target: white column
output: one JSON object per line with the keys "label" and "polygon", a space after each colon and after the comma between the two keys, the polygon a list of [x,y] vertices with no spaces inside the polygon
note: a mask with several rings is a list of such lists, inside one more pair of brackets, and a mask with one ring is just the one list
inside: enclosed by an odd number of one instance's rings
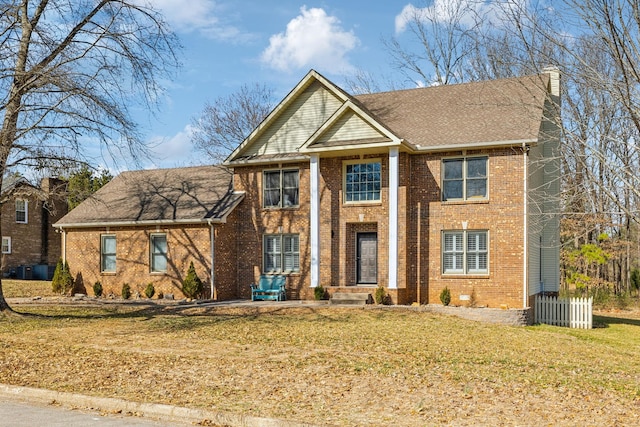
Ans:
{"label": "white column", "polygon": [[398,255],[398,201],[399,179],[399,151],[397,147],[392,147],[389,151],[389,189],[388,193],[389,201],[389,251],[388,268],[389,272],[388,289],[397,289]]}
{"label": "white column", "polygon": [[319,270],[320,248],[319,223],[319,158],[317,154],[312,154],[310,161],[310,239],[311,263],[310,267],[311,279],[311,287],[314,288],[319,285]]}

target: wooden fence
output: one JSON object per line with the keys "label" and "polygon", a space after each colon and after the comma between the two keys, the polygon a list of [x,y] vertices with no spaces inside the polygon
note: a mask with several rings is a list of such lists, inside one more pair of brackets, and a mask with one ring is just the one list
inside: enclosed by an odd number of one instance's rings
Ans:
{"label": "wooden fence", "polygon": [[558,326],[585,329],[591,329],[593,324],[592,297],[586,298],[563,298],[537,295],[535,301],[535,322]]}

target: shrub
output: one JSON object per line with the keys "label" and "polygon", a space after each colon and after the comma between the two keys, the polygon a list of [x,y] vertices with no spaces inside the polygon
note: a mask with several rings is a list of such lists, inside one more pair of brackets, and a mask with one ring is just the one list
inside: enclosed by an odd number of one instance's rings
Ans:
{"label": "shrub", "polygon": [[315,300],[323,300],[325,297],[325,292],[326,292],[323,286],[322,285],[318,285],[315,289],[314,287],[314,296]]}
{"label": "shrub", "polygon": [[164,299],[164,295],[162,291],[159,291],[157,297],[160,300]]}
{"label": "shrub", "polygon": [[69,270],[69,266],[67,262],[63,263],[62,259],[59,259],[52,279],[52,290],[54,293],[65,294],[70,294],[73,289],[74,280]]}
{"label": "shrub", "polygon": [[103,288],[100,281],[96,281],[93,286],[94,295],[99,298],[100,297],[101,297],[103,292]]}
{"label": "shrub", "polygon": [[447,286],[441,291],[440,296],[440,300],[444,306],[448,306],[450,304],[451,300],[451,295],[450,291]]}
{"label": "shrub", "polygon": [[151,282],[147,284],[147,285],[144,292],[146,297],[150,299],[154,296],[155,292],[155,288],[153,284]]}
{"label": "shrub", "polygon": [[473,308],[477,306],[477,297],[476,293],[475,288],[473,288],[471,293],[468,305],[469,307]]}
{"label": "shrub", "polygon": [[633,289],[640,289],[640,270],[636,268],[632,270],[631,275],[631,284]]}
{"label": "shrub", "polygon": [[380,286],[378,288],[377,286],[374,296],[374,300],[376,304],[384,304],[385,302],[386,293],[384,287]]}
{"label": "shrub", "polygon": [[127,283],[125,283],[124,285],[123,283],[121,295],[123,299],[127,300],[128,299],[131,297],[131,289],[129,284]]}
{"label": "shrub", "polygon": [[184,294],[187,298],[195,298],[201,294],[203,290],[203,284],[201,280],[197,275],[193,262],[191,262],[188,270],[187,275],[183,282],[182,286],[182,290]]}

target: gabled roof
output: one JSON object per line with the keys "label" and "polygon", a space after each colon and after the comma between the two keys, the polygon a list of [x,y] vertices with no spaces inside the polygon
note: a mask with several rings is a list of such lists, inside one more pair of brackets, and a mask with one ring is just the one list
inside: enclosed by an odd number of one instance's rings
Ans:
{"label": "gabled roof", "polygon": [[549,78],[547,74],[533,76],[403,90],[355,96],[356,100],[377,119],[383,123],[393,132],[419,149],[423,148],[455,146],[460,147],[496,143],[519,142],[533,142],[538,139]]}
{"label": "gabled roof", "polygon": [[232,174],[228,169],[218,166],[202,166],[170,169],[146,170],[123,172],[70,212],[53,226],[60,227],[80,227],[182,223],[224,222],[226,218],[244,197],[244,193],[234,192],[232,184]]}
{"label": "gabled roof", "polygon": [[[312,69],[259,126],[225,161],[226,165],[279,160],[288,161],[306,159],[309,152],[364,148],[377,146],[402,145],[409,151],[459,149],[506,144],[533,143],[538,140],[545,102],[548,95],[549,78],[548,74],[461,84],[402,90],[355,96],[350,95]],[[278,139],[278,133],[269,134],[271,127],[280,129],[280,138],[287,139],[302,126],[309,127],[309,121],[296,116],[291,110],[301,111],[300,103],[306,103],[322,112],[313,118],[318,121],[315,130],[296,133],[295,138],[303,138],[296,144]],[[309,96],[309,91],[317,90],[315,85],[320,85],[330,99],[319,107],[318,97]],[[253,144],[265,144],[264,135],[269,135],[269,149],[256,150]],[[289,119],[293,122],[285,132],[283,122]]]}

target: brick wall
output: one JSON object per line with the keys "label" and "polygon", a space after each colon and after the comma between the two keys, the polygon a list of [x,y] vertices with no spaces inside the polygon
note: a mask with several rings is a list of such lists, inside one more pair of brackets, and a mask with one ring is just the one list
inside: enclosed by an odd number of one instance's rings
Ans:
{"label": "brick wall", "polygon": [[[473,202],[442,202],[440,190],[440,172],[442,157],[461,156],[461,152],[437,154],[414,155],[411,159],[411,177],[409,211],[408,267],[409,282],[414,284],[415,292],[408,296],[416,302],[420,293],[420,303],[439,303],[439,294],[446,285],[451,291],[453,304],[464,304],[460,295],[470,295],[475,291],[478,304],[490,307],[510,307],[519,308],[523,306],[524,257],[523,198],[523,166],[521,149],[501,149],[488,151],[467,151],[466,156],[489,155],[488,171],[489,200]],[[442,230],[463,230],[465,221],[469,230],[489,230],[489,275],[449,276],[442,274]]]}
{"label": "brick wall", "polygon": [[[61,237],[51,225],[67,213],[66,203],[62,189],[58,187],[62,184],[60,180],[44,179],[42,185],[42,192],[49,195],[48,201],[44,202],[34,194],[35,189],[30,186],[26,186],[25,190],[16,189],[17,195],[11,197],[1,206],[1,224],[2,236],[11,237],[11,254],[2,254],[2,272],[6,273],[22,265],[30,266],[39,264],[52,265],[56,264],[61,255]],[[16,199],[27,200],[27,223],[16,222]]]}
{"label": "brick wall", "polygon": [[[66,255],[71,272],[79,282],[80,291],[93,295],[93,283],[100,281],[106,294],[120,295],[123,283],[129,283],[134,294],[137,290],[141,295],[148,283],[153,283],[157,292],[174,294],[177,298],[182,297],[181,284],[187,272],[190,262],[193,262],[198,275],[205,285],[204,297],[210,297],[211,264],[210,241],[210,229],[207,224],[195,225],[151,227],[120,227],[67,230],[66,235]],[[235,281],[235,245],[230,237],[233,232],[233,224],[213,225],[216,233],[216,264],[215,279],[219,299],[230,299],[236,297]],[[167,240],[168,260],[166,273],[151,273],[150,268],[150,235],[155,233],[166,233]],[[100,272],[100,243],[102,234],[111,234],[116,236],[116,273]]]}

